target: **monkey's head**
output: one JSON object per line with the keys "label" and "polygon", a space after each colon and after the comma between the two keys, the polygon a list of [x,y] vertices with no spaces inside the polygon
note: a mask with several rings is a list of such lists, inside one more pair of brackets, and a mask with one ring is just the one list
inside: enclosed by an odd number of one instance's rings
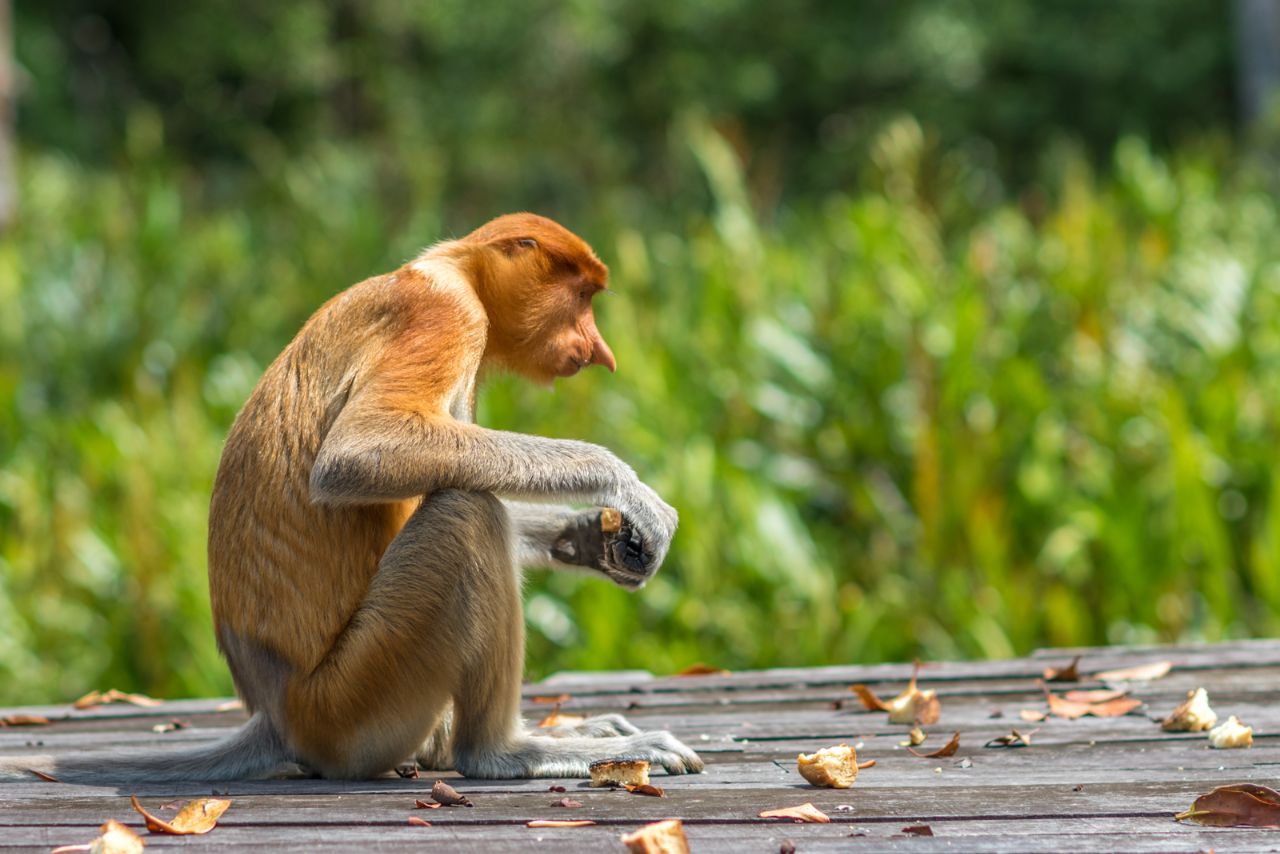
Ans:
{"label": "monkey's head", "polygon": [[616,370],[615,358],[598,330],[592,310],[592,298],[607,288],[608,270],[585,241],[550,219],[525,212],[497,217],[458,242],[465,248],[473,281],[488,317],[489,327],[485,361],[545,384],[574,374],[592,363]]}

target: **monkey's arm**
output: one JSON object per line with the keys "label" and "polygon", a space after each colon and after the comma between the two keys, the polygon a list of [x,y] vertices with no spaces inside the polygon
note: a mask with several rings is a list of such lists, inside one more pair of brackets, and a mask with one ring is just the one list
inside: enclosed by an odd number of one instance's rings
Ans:
{"label": "monkey's arm", "polygon": [[455,421],[447,416],[407,410],[387,404],[395,399],[371,386],[348,401],[325,436],[310,477],[311,497],[318,502],[337,505],[397,501],[448,488],[519,498],[550,498],[617,507],[630,527],[629,535],[601,566],[614,582],[633,587],[654,573],[664,557],[677,523],[677,513],[639,480],[632,469],[603,447],[575,440],[561,440],[488,429]]}

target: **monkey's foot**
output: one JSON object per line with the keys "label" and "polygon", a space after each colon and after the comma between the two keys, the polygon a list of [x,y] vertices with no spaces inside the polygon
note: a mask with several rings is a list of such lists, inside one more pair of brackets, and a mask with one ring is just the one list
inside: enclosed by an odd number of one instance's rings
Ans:
{"label": "monkey's foot", "polygon": [[590,777],[589,767],[592,762],[603,759],[642,759],[663,768],[670,774],[699,773],[705,765],[695,752],[666,731],[650,731],[624,736],[592,738],[581,737],[547,738],[528,736],[513,749],[504,753],[455,748],[455,768],[467,777],[495,779],[550,777]]}
{"label": "monkey's foot", "polygon": [[544,736],[556,738],[577,737],[596,738],[637,735],[642,731],[618,714],[603,714],[589,717],[580,724],[541,727],[531,732],[531,735]]}

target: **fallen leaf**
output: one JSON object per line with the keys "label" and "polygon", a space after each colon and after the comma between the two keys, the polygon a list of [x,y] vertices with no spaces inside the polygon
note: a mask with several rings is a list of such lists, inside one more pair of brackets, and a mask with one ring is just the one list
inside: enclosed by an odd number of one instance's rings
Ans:
{"label": "fallen leaf", "polygon": [[422,800],[420,799],[415,799],[415,809],[439,809],[443,806],[441,803]]}
{"label": "fallen leaf", "polygon": [[1189,809],[1174,816],[1177,821],[1188,821],[1207,826],[1241,826],[1265,828],[1280,828],[1280,793],[1268,787],[1252,784],[1242,783],[1219,787],[1197,798]]}
{"label": "fallen leaf", "polygon": [[555,696],[535,696],[530,698],[530,702],[537,704],[555,705],[558,706],[572,699],[570,694],[565,693]]}
{"label": "fallen leaf", "polygon": [[187,802],[184,800],[174,800],[161,805],[158,809],[168,811],[175,811],[180,809]]}
{"label": "fallen leaf", "polygon": [[568,828],[594,825],[596,822],[589,820],[533,820],[526,823],[526,826],[532,828]]}
{"label": "fallen leaf", "polygon": [[1102,703],[1090,704],[1088,714],[1097,717],[1119,717],[1130,713],[1144,704],[1140,699],[1129,697],[1121,697]]}
{"label": "fallen leaf", "polygon": [[1125,715],[1142,705],[1142,701],[1135,698],[1122,696],[1100,703],[1092,703],[1069,700],[1052,694],[1045,683],[1041,683],[1051,714],[1068,719],[1074,719],[1087,715],[1098,717],[1115,717]]}
{"label": "fallen leaf", "polygon": [[41,726],[50,724],[50,720],[44,716],[29,714],[12,714],[0,718],[0,727],[13,726]]}
{"label": "fallen leaf", "polygon": [[216,826],[218,818],[225,812],[232,802],[228,800],[208,798],[195,799],[186,804],[171,821],[166,821],[155,816],[145,810],[134,795],[131,795],[131,802],[136,811],[143,816],[148,832],[176,835],[195,835],[208,833]]}
{"label": "fallen leaf", "polygon": [[1168,661],[1159,661],[1125,668],[1105,671],[1093,674],[1093,679],[1105,682],[1150,681],[1163,677],[1172,669],[1172,663]]}
{"label": "fallen leaf", "polygon": [[586,720],[585,716],[570,714],[565,714],[560,712],[560,704],[557,702],[549,714],[539,722],[536,727],[545,728],[559,726],[574,726],[582,723]]}
{"label": "fallen leaf", "polygon": [[957,752],[960,742],[960,732],[955,732],[950,740],[942,747],[930,753],[922,753],[917,751],[910,747],[906,749],[914,756],[925,758],[935,758],[948,757],[953,755]]}
{"label": "fallen leaf", "polygon": [[141,854],[146,843],[128,827],[114,820],[107,820],[99,829],[101,835],[89,843],[61,846],[52,850],[49,854],[71,854],[71,852],[91,852],[91,854]]}
{"label": "fallen leaf", "polygon": [[934,836],[933,832],[930,826],[926,825],[914,825],[902,828],[902,833],[909,835],[918,836],[930,837]]}
{"label": "fallen leaf", "polygon": [[865,761],[857,763],[856,767],[860,770],[864,770],[873,767],[877,764],[877,760],[873,759],[870,759]]}
{"label": "fallen leaf", "polygon": [[1022,720],[1030,722],[1040,722],[1046,720],[1048,715],[1042,711],[1030,709],[1024,709],[1019,712],[1019,716]]}
{"label": "fallen leaf", "polygon": [[454,788],[440,780],[435,780],[430,795],[431,799],[445,806],[459,806],[474,807],[473,803],[466,797],[457,792]]}
{"label": "fallen leaf", "polygon": [[1107,702],[1125,695],[1124,691],[1112,689],[1094,689],[1090,690],[1072,690],[1065,692],[1062,696],[1069,701],[1093,704]]}
{"label": "fallen leaf", "polygon": [[792,807],[761,811],[758,816],[762,818],[782,818],[807,823],[830,823],[830,818],[810,802]]}
{"label": "fallen leaf", "polygon": [[72,703],[74,709],[86,709],[94,706],[118,702],[124,702],[145,707],[153,707],[161,705],[163,701],[142,694],[122,692],[116,689],[111,689],[105,692],[94,690],[83,696]]}
{"label": "fallen leaf", "polygon": [[940,704],[935,690],[921,690],[917,688],[917,681],[922,662],[916,660],[910,681],[904,691],[888,702],[881,700],[867,686],[860,684],[850,686],[850,690],[857,694],[867,709],[875,711],[887,711],[889,722],[897,724],[931,724],[936,722],[940,715]]}
{"label": "fallen leaf", "polygon": [[630,793],[645,795],[656,797],[665,797],[664,789],[648,784],[633,785],[629,784],[624,787]]}
{"label": "fallen leaf", "polygon": [[566,797],[559,800],[551,804],[551,806],[556,807],[574,809],[583,807],[583,803]]}
{"label": "fallen leaf", "polygon": [[62,781],[54,776],[36,769],[29,768],[24,770],[26,770],[41,780],[46,782],[61,783]]}
{"label": "fallen leaf", "polygon": [[1044,681],[1049,682],[1075,682],[1080,680],[1078,669],[1078,665],[1080,660],[1080,656],[1075,656],[1069,664],[1064,667],[1058,668],[1046,668],[1043,672]]}
{"label": "fallen leaf", "polygon": [[1021,733],[1014,728],[1009,734],[994,738],[987,742],[983,747],[990,748],[1016,748],[1027,747],[1031,745],[1031,737],[1040,730],[1033,730],[1027,733]]}
{"label": "fallen leaf", "polygon": [[620,840],[632,854],[689,854],[688,842],[681,821],[676,818],[648,824],[628,834],[621,835]]}
{"label": "fallen leaf", "polygon": [[885,702],[881,700],[864,684],[857,684],[850,686],[849,690],[856,693],[865,708],[871,711],[888,711],[889,707]]}
{"label": "fallen leaf", "polygon": [[727,675],[731,672],[723,668],[718,668],[702,663],[696,663],[672,675],[679,677],[685,677],[715,675]]}
{"label": "fallen leaf", "polygon": [[408,824],[414,826],[431,827],[433,823],[416,816],[410,816],[408,819]]}

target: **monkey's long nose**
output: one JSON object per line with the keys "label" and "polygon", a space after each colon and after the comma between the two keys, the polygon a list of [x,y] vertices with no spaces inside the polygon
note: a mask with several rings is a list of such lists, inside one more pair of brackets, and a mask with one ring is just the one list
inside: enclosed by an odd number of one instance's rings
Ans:
{"label": "monkey's long nose", "polygon": [[593,346],[589,363],[605,366],[611,373],[616,372],[616,360],[611,350],[601,335],[592,318],[588,320],[585,330],[589,343]]}

